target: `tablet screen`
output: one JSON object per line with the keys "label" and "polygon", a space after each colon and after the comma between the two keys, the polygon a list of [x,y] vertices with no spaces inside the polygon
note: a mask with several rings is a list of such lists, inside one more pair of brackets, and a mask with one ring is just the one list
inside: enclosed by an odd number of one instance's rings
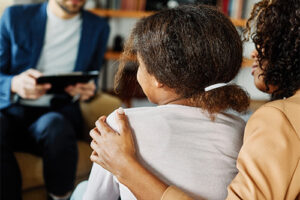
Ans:
{"label": "tablet screen", "polygon": [[52,85],[51,89],[46,93],[64,93],[64,88],[70,85],[74,85],[77,83],[86,83],[98,77],[99,73],[99,71],[92,71],[88,72],[76,72],[60,74],[46,75],[42,76],[37,79],[37,83],[40,84],[46,83],[50,83]]}

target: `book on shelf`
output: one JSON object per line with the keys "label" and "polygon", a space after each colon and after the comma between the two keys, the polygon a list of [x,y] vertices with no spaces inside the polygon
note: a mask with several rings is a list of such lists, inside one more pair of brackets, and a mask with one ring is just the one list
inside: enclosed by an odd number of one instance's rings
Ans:
{"label": "book on shelf", "polygon": [[229,1],[231,0],[222,0],[220,4],[222,6],[222,10],[224,14],[228,15]]}
{"label": "book on shelf", "polygon": [[117,10],[137,11],[144,11],[145,9],[146,4],[146,0],[107,0],[106,5],[106,9]]}
{"label": "book on shelf", "polygon": [[145,10],[146,6],[146,0],[138,0],[137,5],[138,10],[143,11]]}
{"label": "book on shelf", "polygon": [[223,13],[232,18],[237,19],[245,19],[249,17],[251,9],[253,5],[257,0],[218,0],[220,1],[219,3],[223,12]]}
{"label": "book on shelf", "polygon": [[[100,8],[105,6],[106,9],[113,10],[137,11],[154,10],[159,10],[167,7],[166,0],[159,1],[157,0],[121,0],[106,0],[106,2],[101,4]],[[249,13],[253,4],[258,0],[218,0],[218,1],[217,5],[220,6],[222,11],[228,16],[235,19],[244,19],[249,17]],[[183,4],[188,4],[188,2],[200,3],[209,4],[206,2],[214,2],[216,1],[200,0],[178,0],[178,5]],[[101,0],[102,3],[105,0]]]}
{"label": "book on shelf", "polygon": [[146,2],[146,0],[122,0],[121,5],[121,10],[130,10],[141,11],[145,10]]}

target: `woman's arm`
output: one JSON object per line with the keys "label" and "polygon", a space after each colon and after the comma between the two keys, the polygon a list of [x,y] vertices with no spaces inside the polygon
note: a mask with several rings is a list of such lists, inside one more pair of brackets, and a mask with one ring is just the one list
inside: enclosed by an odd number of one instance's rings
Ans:
{"label": "woman's arm", "polygon": [[176,199],[187,200],[192,199],[186,195],[175,187],[169,187],[150,172],[139,163],[136,157],[134,143],[132,137],[132,133],[126,116],[124,113],[123,109],[119,109],[116,113],[116,121],[119,127],[120,133],[116,132],[105,123],[106,117],[104,116],[98,119],[96,123],[96,128],[91,131],[90,134],[93,139],[91,146],[94,151],[91,156],[91,160],[97,163],[117,177],[119,181],[130,189],[138,199],[165,199],[165,200],[169,199],[176,200]]}

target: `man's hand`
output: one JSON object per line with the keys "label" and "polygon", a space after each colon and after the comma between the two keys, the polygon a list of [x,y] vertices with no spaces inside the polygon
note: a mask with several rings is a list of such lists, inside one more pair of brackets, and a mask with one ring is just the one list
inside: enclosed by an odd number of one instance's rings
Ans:
{"label": "man's hand", "polygon": [[36,79],[41,76],[42,76],[42,73],[34,69],[30,69],[12,78],[11,86],[11,90],[12,92],[17,94],[21,97],[25,99],[37,99],[44,95],[51,87],[51,84],[38,84],[36,83]]}
{"label": "man's hand", "polygon": [[74,96],[78,95],[80,96],[80,100],[85,101],[83,100],[87,100],[93,96],[94,96],[96,88],[94,81],[91,81],[87,83],[79,83],[74,86],[69,86],[65,88],[65,91],[70,95],[74,97]]}

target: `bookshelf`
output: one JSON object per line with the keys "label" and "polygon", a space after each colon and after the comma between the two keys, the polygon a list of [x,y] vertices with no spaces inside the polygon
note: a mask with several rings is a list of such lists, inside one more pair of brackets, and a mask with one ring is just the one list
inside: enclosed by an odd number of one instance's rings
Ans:
{"label": "bookshelf", "polygon": [[[121,52],[117,52],[110,50],[109,50],[105,53],[104,58],[107,60],[118,60],[120,58],[121,54]],[[252,66],[252,65],[254,61],[251,59],[247,58],[243,58],[242,67],[248,67]]]}
{"label": "bookshelf", "polygon": [[114,18],[140,18],[149,16],[153,14],[154,14],[154,12],[146,11],[135,11],[119,10],[115,10],[97,9],[92,9],[89,11],[95,14],[103,17]]}
{"label": "bookshelf", "polygon": [[[90,12],[103,17],[112,18],[140,18],[149,16],[155,13],[156,12],[146,11],[134,11],[120,10],[100,9],[90,9]],[[105,55],[105,59],[108,60],[118,60],[120,57],[121,53],[119,52],[115,52],[111,50],[108,50]],[[246,20],[244,19],[235,19],[231,18],[232,23],[236,26],[239,27],[245,27],[246,23]],[[247,67],[252,66],[253,61],[252,59],[244,58],[243,60],[242,67]]]}
{"label": "bookshelf", "polygon": [[[119,10],[115,10],[97,9],[91,9],[90,12],[103,17],[114,18],[140,18],[149,16],[155,13],[156,12],[146,11],[133,11]],[[246,23],[246,20],[244,19],[237,19],[231,18],[232,23],[236,26],[241,27],[245,27]]]}
{"label": "bookshelf", "polygon": [[[140,18],[149,16],[155,13],[155,11],[141,11],[123,10],[103,9],[99,9],[98,8],[94,9],[90,9],[89,11],[93,13],[102,17],[108,18],[125,19],[138,19]],[[113,91],[108,88],[107,82],[108,68],[109,64],[106,62],[103,72],[104,76],[103,75],[102,86],[103,91],[107,92],[113,95],[116,95]],[[108,50],[104,55],[104,59],[107,61],[118,61],[120,57],[122,52],[117,52],[112,50]],[[242,28],[246,26],[246,21],[247,20],[243,19],[230,18],[232,22],[236,27],[240,27]],[[243,68],[252,66],[253,60],[248,58],[243,58],[242,66]],[[123,102],[126,106],[131,107],[131,98],[124,97],[119,95],[117,95]],[[135,98],[145,98],[144,94],[140,96],[135,95]]]}

